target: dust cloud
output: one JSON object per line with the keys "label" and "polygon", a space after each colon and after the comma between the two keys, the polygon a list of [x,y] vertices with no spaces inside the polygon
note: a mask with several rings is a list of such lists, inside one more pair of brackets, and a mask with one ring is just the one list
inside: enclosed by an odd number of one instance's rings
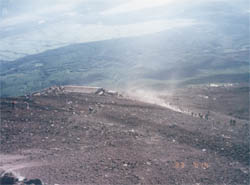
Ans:
{"label": "dust cloud", "polygon": [[178,107],[171,104],[166,97],[170,98],[173,93],[174,95],[174,90],[162,92],[157,92],[152,90],[140,89],[130,88],[132,89],[127,89],[127,91],[125,93],[129,98],[140,101],[157,105],[173,110],[173,111],[182,113],[189,114],[189,112],[181,109],[181,108]]}

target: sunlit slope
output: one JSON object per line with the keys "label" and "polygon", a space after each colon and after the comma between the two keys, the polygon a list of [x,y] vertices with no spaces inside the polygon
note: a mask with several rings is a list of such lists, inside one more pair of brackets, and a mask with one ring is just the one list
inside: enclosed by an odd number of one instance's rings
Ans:
{"label": "sunlit slope", "polygon": [[[1,62],[1,95],[6,96],[21,95],[54,85],[64,85],[69,84],[102,86],[109,88],[122,90],[128,87],[150,87],[161,89],[171,85],[199,84],[213,82],[247,82],[249,79],[249,41],[233,30],[229,33],[224,30],[212,28],[207,25],[199,25],[179,29],[175,29],[146,36],[118,39],[80,44],[71,45],[57,49],[51,50],[38,54],[29,56],[10,62]],[[249,33],[244,30],[245,36]]]}

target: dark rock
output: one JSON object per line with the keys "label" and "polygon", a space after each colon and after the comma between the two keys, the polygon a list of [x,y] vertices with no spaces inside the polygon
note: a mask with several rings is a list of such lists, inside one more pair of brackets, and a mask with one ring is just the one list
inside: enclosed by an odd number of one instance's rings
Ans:
{"label": "dark rock", "polygon": [[91,107],[89,107],[89,111],[90,113],[93,112],[94,109]]}
{"label": "dark rock", "polygon": [[39,179],[33,179],[27,180],[29,179],[20,180],[13,173],[9,172],[3,172],[0,178],[0,185],[42,185],[42,181]]}
{"label": "dark rock", "polygon": [[24,181],[24,184],[29,185],[42,185],[42,181],[39,179],[30,179],[32,180]]}
{"label": "dark rock", "polygon": [[18,182],[18,178],[16,177],[15,176],[13,173],[9,172],[10,173],[4,173],[3,176],[0,177],[0,184],[3,185],[13,185],[17,183]]}
{"label": "dark rock", "polygon": [[105,90],[106,89],[101,88],[97,89],[98,90],[94,93],[101,96],[105,95]]}

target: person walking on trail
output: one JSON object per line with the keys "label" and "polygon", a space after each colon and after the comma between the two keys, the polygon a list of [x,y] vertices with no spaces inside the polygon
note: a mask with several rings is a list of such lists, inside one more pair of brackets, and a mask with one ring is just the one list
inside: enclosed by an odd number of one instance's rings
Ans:
{"label": "person walking on trail", "polygon": [[11,106],[12,106],[12,110],[15,110],[16,108],[17,101],[16,103],[16,101],[12,101]]}
{"label": "person walking on trail", "polygon": [[27,111],[28,109],[29,111],[30,107],[28,102],[25,102],[26,108]]}

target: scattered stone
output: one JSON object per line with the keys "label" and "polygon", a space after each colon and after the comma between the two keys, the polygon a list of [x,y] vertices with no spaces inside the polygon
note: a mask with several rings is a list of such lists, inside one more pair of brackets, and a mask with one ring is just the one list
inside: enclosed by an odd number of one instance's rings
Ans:
{"label": "scattered stone", "polygon": [[42,185],[42,181],[39,179],[30,179],[32,180],[24,181],[24,184],[29,185]]}
{"label": "scattered stone", "polygon": [[91,107],[89,107],[89,112],[93,112],[94,109]]}
{"label": "scattered stone", "polygon": [[5,173],[1,176],[0,180],[0,184],[5,185],[12,185],[16,184],[19,180],[18,179],[13,173],[9,172],[6,173]]}
{"label": "scattered stone", "polygon": [[122,165],[125,167],[127,167],[129,165],[125,163],[125,164]]}
{"label": "scattered stone", "polygon": [[243,173],[248,174],[249,173],[249,169],[244,168],[240,168],[240,169]]}
{"label": "scattered stone", "polygon": [[105,90],[106,89],[101,88],[97,89],[98,90],[94,93],[101,96],[105,95]]}
{"label": "scattered stone", "polygon": [[34,93],[33,96],[41,96],[41,93],[37,92],[39,93]]}
{"label": "scattered stone", "polygon": [[11,172],[6,172],[2,173],[2,174],[0,178],[0,184],[3,185],[43,185],[42,181],[39,179],[30,179],[30,180],[23,178],[19,178],[14,174]]}
{"label": "scattered stone", "polygon": [[67,104],[70,105],[72,104],[72,101],[68,101]]}
{"label": "scattered stone", "polygon": [[222,133],[222,137],[226,139],[231,139],[231,137],[227,136],[223,134]]}
{"label": "scattered stone", "polygon": [[118,92],[109,90],[108,92],[107,90],[107,94],[114,96],[117,96],[118,94]]}
{"label": "scattered stone", "polygon": [[102,91],[98,93],[98,95],[103,96],[104,95],[104,91]]}

